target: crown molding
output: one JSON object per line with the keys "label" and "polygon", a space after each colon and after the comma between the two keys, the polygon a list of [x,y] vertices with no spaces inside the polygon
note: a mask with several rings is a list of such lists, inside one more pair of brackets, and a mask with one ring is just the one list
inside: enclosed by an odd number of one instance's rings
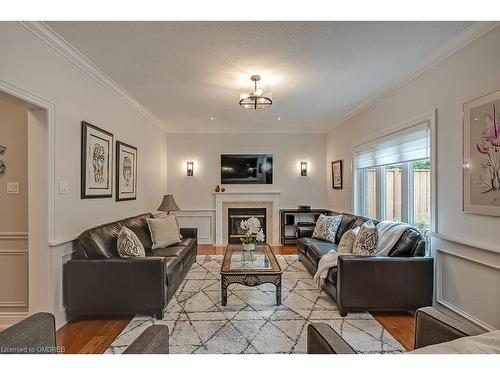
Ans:
{"label": "crown molding", "polygon": [[436,50],[422,62],[416,70],[411,74],[395,83],[381,93],[373,96],[364,102],[354,108],[328,128],[324,129],[327,133],[346,122],[350,119],[377,103],[415,79],[434,66],[443,61],[493,29],[500,25],[498,21],[487,22],[476,22],[471,25],[449,41],[442,47]]}
{"label": "crown molding", "polygon": [[92,78],[101,84],[112,93],[118,97],[139,113],[146,119],[158,127],[165,131],[167,126],[140,103],[117,83],[107,75],[97,66],[43,22],[36,21],[20,21],[19,23],[41,40],[47,44]]}

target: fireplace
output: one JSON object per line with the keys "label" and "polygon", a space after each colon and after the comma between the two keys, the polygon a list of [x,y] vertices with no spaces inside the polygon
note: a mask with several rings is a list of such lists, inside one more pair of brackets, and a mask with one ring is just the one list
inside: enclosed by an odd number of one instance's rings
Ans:
{"label": "fireplace", "polygon": [[245,231],[241,229],[241,222],[246,220],[252,217],[256,217],[260,221],[267,243],[266,222],[266,208],[228,208],[228,243],[241,243],[240,238],[245,236]]}

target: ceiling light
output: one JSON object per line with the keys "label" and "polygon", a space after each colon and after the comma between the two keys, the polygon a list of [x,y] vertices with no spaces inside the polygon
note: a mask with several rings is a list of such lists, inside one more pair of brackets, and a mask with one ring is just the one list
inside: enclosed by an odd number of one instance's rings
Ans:
{"label": "ceiling light", "polygon": [[214,116],[210,116],[210,120],[214,120],[216,118]]}
{"label": "ceiling light", "polygon": [[280,121],[281,119],[281,117],[277,117],[277,120]]}
{"label": "ceiling light", "polygon": [[254,90],[251,94],[245,93],[241,93],[239,103],[243,108],[250,109],[263,109],[268,107],[272,105],[272,101],[269,92],[265,96],[262,89],[257,87],[257,83],[262,78],[258,75],[253,75],[249,78],[254,82]]}

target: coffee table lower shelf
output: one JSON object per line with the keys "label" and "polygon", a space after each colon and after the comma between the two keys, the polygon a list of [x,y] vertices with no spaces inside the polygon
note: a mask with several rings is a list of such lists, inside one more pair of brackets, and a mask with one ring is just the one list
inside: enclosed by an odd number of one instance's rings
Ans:
{"label": "coffee table lower shelf", "polygon": [[236,283],[247,286],[252,287],[268,283],[274,284],[276,287],[276,304],[279,305],[281,304],[281,291],[282,293],[281,282],[282,282],[281,273],[277,274],[237,274],[239,275],[231,274],[225,274],[221,273],[221,300],[222,306],[227,306],[227,289],[230,284]]}

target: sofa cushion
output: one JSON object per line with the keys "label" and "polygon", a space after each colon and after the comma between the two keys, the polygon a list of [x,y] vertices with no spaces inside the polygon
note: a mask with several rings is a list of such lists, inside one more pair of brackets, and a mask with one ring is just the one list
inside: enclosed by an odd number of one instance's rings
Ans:
{"label": "sofa cushion", "polygon": [[183,257],[187,256],[187,254],[190,248],[187,246],[180,246],[174,245],[176,246],[170,246],[161,248],[153,249],[151,250],[150,254],[147,255],[149,256],[164,257]]}
{"label": "sofa cushion", "polygon": [[331,246],[332,244],[322,240],[317,239],[310,237],[302,237],[297,240],[297,247],[299,251],[305,254],[308,252],[307,247],[312,244],[317,244],[321,245],[326,243],[330,245]]}
{"label": "sofa cushion", "polygon": [[469,336],[438,344],[431,345],[420,348],[408,353],[411,354],[500,354],[500,330],[489,332],[474,336]]}
{"label": "sofa cushion", "polygon": [[317,266],[319,261],[322,256],[326,254],[331,250],[337,250],[337,244],[330,243],[326,241],[322,241],[322,243],[313,243],[308,245],[307,247],[306,254],[313,264]]}
{"label": "sofa cushion", "polygon": [[340,241],[342,237],[348,230],[353,228],[354,223],[358,217],[347,213],[343,213],[341,222],[336,234],[336,243],[340,243]]}
{"label": "sofa cushion", "polygon": [[146,251],[151,247],[151,241],[149,237],[149,233],[145,219],[152,216],[148,213],[128,218],[115,222],[101,225],[84,231],[75,241],[75,258],[81,258],[98,259],[119,257],[117,249],[117,239],[122,226],[125,226],[134,232],[143,245]]}
{"label": "sofa cushion", "polygon": [[409,228],[402,234],[400,238],[396,244],[391,250],[388,255],[396,257],[398,256],[402,257],[417,256],[425,256],[425,244],[423,236],[417,229]]}

